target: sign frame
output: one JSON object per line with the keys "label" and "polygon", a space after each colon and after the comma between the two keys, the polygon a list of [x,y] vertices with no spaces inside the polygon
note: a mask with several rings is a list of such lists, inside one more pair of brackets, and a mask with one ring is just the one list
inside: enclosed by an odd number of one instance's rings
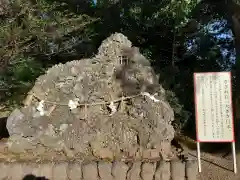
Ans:
{"label": "sign frame", "polygon": [[[237,173],[236,154],[235,142],[234,127],[234,117],[233,112],[232,93],[232,76],[231,72],[196,72],[193,74],[194,86],[194,93],[195,111],[196,128],[197,150],[198,162],[199,172],[203,171],[202,170],[201,165],[201,157],[200,153],[201,153],[200,147],[200,143],[231,143],[232,145],[233,164],[234,168],[234,172],[235,174]],[[201,140],[201,138],[199,138],[199,126],[198,128],[199,122],[198,114],[197,89],[197,78],[195,77],[200,74],[204,76],[205,75],[214,75],[219,74],[217,75],[221,76],[221,74],[227,74],[229,78],[229,84],[230,88],[228,89],[229,91],[229,95],[230,101],[229,108],[231,115],[232,119],[231,121],[232,129],[231,127],[232,132],[232,136],[231,140]],[[212,139],[214,139],[213,137]]]}

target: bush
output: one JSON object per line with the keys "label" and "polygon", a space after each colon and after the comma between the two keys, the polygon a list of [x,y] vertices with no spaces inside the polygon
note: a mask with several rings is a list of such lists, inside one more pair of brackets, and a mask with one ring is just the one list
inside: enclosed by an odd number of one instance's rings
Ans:
{"label": "bush", "polygon": [[181,133],[181,132],[188,122],[192,114],[191,113],[191,112],[185,110],[183,105],[179,102],[179,100],[176,96],[174,92],[168,90],[167,92],[166,90],[167,100],[173,109],[174,111],[174,115],[175,117],[173,123],[174,128],[177,133]]}
{"label": "bush", "polygon": [[17,102],[21,99],[15,97],[20,97],[25,95],[25,94],[33,85],[37,77],[43,73],[44,73],[44,69],[41,63],[29,57],[28,58],[22,57],[18,57],[20,58],[15,58],[6,68],[0,77],[0,98],[1,102],[9,104],[9,103],[13,103],[13,98],[15,102],[14,104],[19,104],[19,102]]}

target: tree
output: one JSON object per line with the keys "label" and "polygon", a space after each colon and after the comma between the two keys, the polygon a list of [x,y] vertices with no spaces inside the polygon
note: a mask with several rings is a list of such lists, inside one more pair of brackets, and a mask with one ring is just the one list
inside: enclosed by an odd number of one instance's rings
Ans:
{"label": "tree", "polygon": [[240,115],[239,111],[240,107],[240,86],[238,86],[240,83],[240,4],[236,2],[237,3],[232,2],[231,3],[229,6],[229,11],[232,18],[233,30],[235,36],[235,40],[236,58],[236,75],[237,79],[236,83],[237,85],[236,98],[235,104],[236,108],[235,113],[236,111],[236,118],[239,119],[240,119]]}
{"label": "tree", "polygon": [[[80,50],[79,46],[86,42],[91,34],[87,26],[97,20],[85,14],[77,15],[69,10],[67,4],[63,2],[53,2],[45,0],[36,1],[24,0],[12,1],[5,0],[0,2],[0,53],[1,58],[0,67],[0,87],[0,101],[10,92],[10,96],[19,89],[26,91],[40,74],[44,72],[44,69],[53,64],[66,61],[70,53],[73,57],[73,54]],[[86,49],[81,49],[81,52],[87,53]]]}

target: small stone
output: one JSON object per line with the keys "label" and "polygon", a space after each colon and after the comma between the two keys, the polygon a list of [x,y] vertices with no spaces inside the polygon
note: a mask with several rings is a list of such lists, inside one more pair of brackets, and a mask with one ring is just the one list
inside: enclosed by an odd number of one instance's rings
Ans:
{"label": "small stone", "polygon": [[197,161],[195,160],[188,160],[186,163],[186,174],[187,180],[196,180],[196,179],[198,172],[198,168]]}
{"label": "small stone", "polygon": [[40,141],[44,146],[52,148],[58,150],[62,150],[62,147],[60,141],[61,143],[60,138],[61,137],[53,137],[49,135],[42,135],[39,140],[40,140]]}
{"label": "small stone", "polygon": [[70,180],[78,180],[82,179],[82,165],[79,163],[70,163],[68,166],[68,176]]}
{"label": "small stone", "polygon": [[32,173],[31,174],[37,177],[41,176],[41,168],[40,170],[41,165],[36,163],[30,163],[32,164],[28,164],[31,168]]}
{"label": "small stone", "polygon": [[129,153],[129,157],[134,157],[138,149],[137,147],[132,147],[131,149],[130,147]]}
{"label": "small stone", "polygon": [[76,67],[72,67],[71,70],[72,75],[78,75],[78,71]]}
{"label": "small stone", "polygon": [[32,164],[24,163],[22,163],[22,171],[24,176],[29,175],[27,174],[32,174],[33,173],[33,169],[32,166],[33,168]]}
{"label": "small stone", "polygon": [[134,162],[129,171],[128,172],[127,176],[127,180],[141,180],[140,174],[141,172],[141,167],[142,163],[140,162]]}
{"label": "small stone", "polygon": [[20,163],[13,163],[9,168],[12,170],[10,171],[15,173],[11,173],[11,179],[14,180],[22,179],[24,176],[22,168],[22,164]]}
{"label": "small stone", "polygon": [[156,167],[155,163],[143,163],[142,166],[141,176],[143,180],[152,180],[154,176]]}
{"label": "small stone", "polygon": [[112,180],[113,178],[111,170],[112,170],[112,163],[103,162],[99,162],[98,165],[99,175],[101,179],[102,180]]}
{"label": "small stone", "polygon": [[143,151],[143,158],[145,159],[149,159],[151,157],[151,153],[150,149],[147,149]]}
{"label": "small stone", "polygon": [[155,179],[153,180],[170,180],[171,176],[170,163],[171,162],[161,161],[160,161],[159,165],[156,170],[155,175]]}
{"label": "small stone", "polygon": [[160,152],[156,149],[152,149],[150,150],[151,158],[159,158],[160,156]]}
{"label": "small stone", "polygon": [[32,150],[32,153],[36,155],[40,155],[44,153],[45,151],[46,153],[46,148],[40,145],[37,145],[36,149]]}
{"label": "small stone", "polygon": [[179,160],[174,160],[176,161],[171,161],[171,170],[172,180],[185,180],[185,163]]}
{"label": "small stone", "polygon": [[9,179],[9,174],[12,174],[9,172],[12,172],[10,167],[9,169],[9,165],[3,162],[1,162],[0,165],[0,171],[1,169],[0,178],[1,180],[4,179]]}
{"label": "small stone", "polygon": [[14,134],[16,134],[20,135],[22,132],[20,126],[18,129],[18,125],[19,126],[21,121],[23,120],[24,116],[24,115],[19,109],[15,109],[9,116],[7,120],[7,122],[6,126],[8,130],[10,136]]}
{"label": "small stone", "polygon": [[8,150],[14,153],[25,153],[27,149],[28,150],[34,149],[36,148],[35,144],[33,144],[32,140],[25,138],[24,138],[19,135],[15,135],[11,136],[8,140],[7,144],[8,148]]}
{"label": "small stone", "polygon": [[90,163],[85,165],[83,165],[82,173],[83,171],[83,179],[86,180],[96,180],[100,179],[98,177],[98,170],[97,163],[93,162],[94,163]]}
{"label": "small stone", "polygon": [[53,170],[54,164],[52,163],[42,163],[44,164],[40,164],[40,176],[42,177],[46,177],[48,179],[52,179],[53,174]]}
{"label": "small stone", "polygon": [[140,148],[136,151],[135,156],[137,159],[142,159],[143,153],[143,152],[142,148]]}
{"label": "small stone", "polygon": [[171,145],[171,143],[167,141],[162,141],[164,142],[160,142],[162,143],[155,148],[155,149],[159,150],[160,154],[161,152],[161,157],[165,160],[169,160],[169,157],[170,159],[173,155]]}
{"label": "small stone", "polygon": [[126,180],[127,176],[127,174],[129,167],[123,162],[115,162],[117,163],[113,163],[112,172],[112,174],[114,178],[114,180]]}
{"label": "small stone", "polygon": [[52,169],[52,179],[55,180],[64,180],[68,179],[67,172],[68,164],[66,163],[58,163],[60,164],[55,164]]}
{"label": "small stone", "polygon": [[109,159],[113,160],[114,159],[114,155],[112,151],[108,148],[104,148],[100,149],[96,151],[94,151],[94,155],[103,159]]}

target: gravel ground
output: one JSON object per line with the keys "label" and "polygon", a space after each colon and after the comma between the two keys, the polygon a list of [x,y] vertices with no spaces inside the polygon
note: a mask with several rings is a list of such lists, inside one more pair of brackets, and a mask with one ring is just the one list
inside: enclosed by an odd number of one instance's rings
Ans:
{"label": "gravel ground", "polygon": [[[233,163],[232,154],[228,155],[228,156],[223,158],[221,154],[213,154],[201,152],[201,157],[202,171],[198,176],[198,180],[240,180],[240,173],[234,174],[233,169]],[[194,150],[190,150],[189,152],[189,156],[192,158],[197,158],[197,152]],[[239,159],[240,161],[240,154],[237,155],[237,160]]]}

